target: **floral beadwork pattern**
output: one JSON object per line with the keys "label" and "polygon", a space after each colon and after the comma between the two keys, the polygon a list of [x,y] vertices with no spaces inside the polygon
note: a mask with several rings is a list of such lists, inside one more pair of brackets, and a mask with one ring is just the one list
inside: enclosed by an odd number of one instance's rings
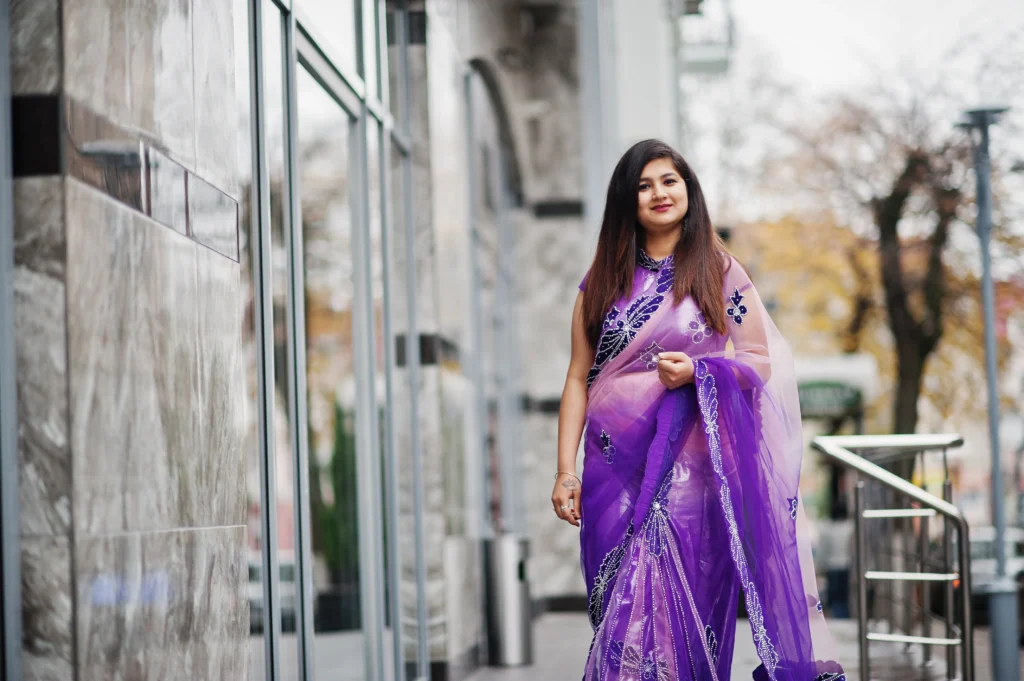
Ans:
{"label": "floral beadwork pattern", "polygon": [[600,436],[602,443],[602,453],[606,462],[611,465],[617,453],[616,447],[612,444],[611,437],[606,431],[602,430]]}
{"label": "floral beadwork pattern", "polygon": [[718,641],[713,629],[710,625],[706,625],[704,630],[707,647],[713,663],[717,666],[718,656]]}
{"label": "floral beadwork pattern", "polygon": [[665,352],[665,349],[660,346],[657,342],[652,342],[643,352],[639,358],[639,361],[642,362],[649,371],[657,369],[659,359],[658,358],[659,353]]}
{"label": "floral beadwork pattern", "polygon": [[613,307],[606,316],[602,332],[595,355],[594,365],[588,374],[587,383],[589,388],[597,378],[605,365],[619,355],[634,339],[643,326],[659,308],[665,297],[665,293],[671,288],[675,269],[669,265],[661,269],[658,276],[657,285],[654,294],[638,296],[628,307],[623,314]]}
{"label": "floral beadwork pattern", "polygon": [[698,360],[695,364],[695,375],[697,382],[697,393],[714,470],[719,482],[719,492],[720,502],[728,525],[731,554],[742,585],[755,647],[769,677],[772,681],[776,679],[775,671],[779,662],[779,655],[771,641],[764,624],[764,614],[756,584],[753,580],[740,535],[730,490],[724,467],[718,421],[718,394],[715,378],[704,361]]}
{"label": "floral beadwork pattern", "polygon": [[613,548],[606,554],[599,567],[588,601],[588,614],[592,627],[596,632],[604,616],[604,596],[613,584],[628,544],[633,534],[633,527],[630,523],[621,543]]}
{"label": "floral beadwork pattern", "polygon": [[747,315],[748,311],[747,307],[741,303],[745,298],[740,292],[739,288],[735,287],[733,294],[728,299],[732,304],[726,311],[727,316],[731,318],[736,324],[741,325],[743,322],[743,317]]}
{"label": "floral beadwork pattern", "polygon": [[643,681],[670,681],[670,676],[668,662],[658,658],[652,649],[645,657],[637,646],[625,646],[621,655],[621,670],[624,674]]}
{"label": "floral beadwork pattern", "polygon": [[789,504],[789,511],[791,519],[796,519],[798,514],[798,498],[796,497],[786,499]]}
{"label": "floral beadwork pattern", "polygon": [[821,601],[817,600],[815,607],[816,611],[820,613],[823,612],[823,605]]}
{"label": "floral beadwork pattern", "polygon": [[647,546],[648,558],[659,558],[664,554],[667,547],[669,532],[668,494],[671,486],[672,476],[666,476],[647,513],[642,529],[644,540]]}
{"label": "floral beadwork pattern", "polygon": [[704,314],[700,311],[693,320],[689,324],[689,328],[692,332],[692,341],[698,344],[712,337],[713,332],[710,326],[707,322]]}

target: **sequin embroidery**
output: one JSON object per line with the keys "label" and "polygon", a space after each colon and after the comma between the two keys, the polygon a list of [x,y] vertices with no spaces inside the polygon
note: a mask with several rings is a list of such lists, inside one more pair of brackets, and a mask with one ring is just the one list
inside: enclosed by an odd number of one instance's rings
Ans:
{"label": "sequin embroidery", "polygon": [[606,431],[602,430],[600,436],[602,443],[602,451],[604,458],[608,464],[612,463],[617,453],[615,446],[611,443],[611,436]]}
{"label": "sequin embroidery", "polygon": [[798,512],[798,497],[787,498],[789,505],[789,511],[791,519],[796,519]]}
{"label": "sequin embroidery", "polygon": [[707,323],[705,316],[702,312],[699,312],[694,320],[689,323],[689,328],[692,332],[692,341],[695,343],[700,343],[709,338],[713,335],[713,331]]}
{"label": "sequin embroidery", "polygon": [[630,524],[621,542],[607,553],[599,567],[588,601],[588,613],[592,627],[596,631],[604,617],[604,598],[607,591],[613,584],[628,544],[633,534],[633,526]]}
{"label": "sequin embroidery", "polygon": [[641,295],[632,302],[623,314],[614,308],[606,315],[603,331],[599,341],[593,366],[588,374],[587,383],[589,388],[597,378],[604,366],[620,354],[634,339],[643,326],[659,308],[665,297],[664,294],[671,288],[675,269],[669,265],[660,270],[655,291],[653,295]]}
{"label": "sequin embroidery", "polygon": [[733,294],[728,299],[733,305],[727,308],[726,313],[736,324],[741,325],[743,322],[743,318],[748,312],[747,307],[742,304],[744,297],[740,292],[739,287],[735,287]]}

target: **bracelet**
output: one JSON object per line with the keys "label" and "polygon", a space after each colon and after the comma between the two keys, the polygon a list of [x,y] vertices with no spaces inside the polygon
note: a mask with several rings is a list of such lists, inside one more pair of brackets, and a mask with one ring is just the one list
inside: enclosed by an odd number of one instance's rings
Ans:
{"label": "bracelet", "polygon": [[556,473],[555,477],[556,479],[561,475],[568,475],[575,478],[579,481],[581,482],[580,478],[574,473],[566,472],[562,472],[560,471]]}

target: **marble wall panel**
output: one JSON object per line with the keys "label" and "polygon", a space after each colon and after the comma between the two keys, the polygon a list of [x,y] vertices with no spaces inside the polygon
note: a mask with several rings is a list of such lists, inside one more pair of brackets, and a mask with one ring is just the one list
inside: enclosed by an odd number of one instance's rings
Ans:
{"label": "marble wall panel", "polygon": [[74,454],[75,510],[78,526],[83,534],[244,524],[244,458],[242,454],[244,383],[240,373],[241,334],[239,314],[224,314],[224,310],[241,304],[239,265],[69,179],[69,328],[71,373],[72,447]]}
{"label": "marble wall panel", "polygon": [[[201,398],[198,408],[200,424],[200,446],[195,452],[178,452],[187,465],[182,469],[189,473],[183,483],[194,488],[197,498],[182,517],[194,524],[233,525],[246,523],[246,500],[245,473],[247,430],[245,361],[242,336],[244,288],[239,264],[207,248],[197,247],[197,281],[200,294],[197,309],[197,337],[202,340],[197,357],[199,386]],[[165,371],[174,371],[173,365],[165,365]]]}
{"label": "marble wall panel", "polygon": [[217,681],[248,678],[248,604],[244,596],[246,569],[244,546],[244,526],[165,532],[137,533],[78,538],[75,548],[77,665],[78,681],[107,681],[111,679],[188,679],[192,681]]}
{"label": "marble wall panel", "polygon": [[[523,455],[528,528],[531,545],[528,566],[532,598],[537,599],[555,596],[581,595],[586,593],[579,562],[579,530],[557,517],[552,510],[550,501],[556,467],[558,414],[529,413],[522,416]],[[578,456],[578,469],[582,475],[582,451]]]}
{"label": "marble wall panel", "polygon": [[192,0],[133,0],[127,3],[126,27],[127,33],[129,96],[129,123],[146,133],[172,157],[190,169],[195,169],[195,124],[192,31]]}
{"label": "marble wall panel", "polygon": [[448,632],[448,660],[454,666],[452,678],[463,678],[468,670],[464,666],[474,666],[469,653],[482,641],[483,625],[483,604],[481,546],[478,540],[465,537],[448,537],[445,542],[446,586],[448,591],[447,608]]}
{"label": "marble wall panel", "polygon": [[68,537],[23,537],[21,541],[21,562],[23,629],[23,681],[73,681],[73,668],[71,560]]}
{"label": "marble wall panel", "polygon": [[240,106],[248,106],[248,101],[238,102],[235,85],[236,52],[234,28],[235,18],[233,14],[243,6],[231,0],[193,0],[192,16],[195,89],[195,127],[196,169],[198,174],[236,199],[240,198],[240,189],[237,173],[237,150],[243,117]]}
{"label": "marble wall panel", "polygon": [[11,87],[13,95],[30,94],[51,94],[56,92],[60,84],[60,11],[59,0],[13,0],[10,5],[11,71]]}
{"label": "marble wall panel", "polygon": [[21,532],[23,536],[66,536],[70,527],[70,457],[68,449],[68,408],[64,262],[66,251],[64,227],[64,183],[60,177],[18,178],[13,187],[15,229],[15,263],[14,280],[20,468],[20,496]]}
{"label": "marble wall panel", "polygon": [[130,451],[131,413],[133,409],[131,347],[133,320],[130,315],[134,293],[130,279],[139,259],[133,255],[131,211],[72,179],[67,179],[69,213],[67,223],[69,253],[74,254],[68,264],[68,331],[69,345],[71,448],[74,454],[74,516],[80,532],[89,533],[126,530],[128,509],[124,497],[125,477]]}
{"label": "marble wall panel", "polygon": [[593,255],[593,245],[587,237],[583,223],[579,218],[539,219],[521,213],[519,217],[521,227],[517,232],[517,268],[519,300],[518,318],[524,322],[520,327],[521,364],[524,372],[523,387],[532,398],[541,399],[555,398],[561,395],[570,356],[570,333],[572,314],[580,283],[588,268]]}
{"label": "marble wall panel", "polygon": [[63,22],[64,81],[66,94],[85,104],[93,110],[119,124],[129,123],[129,95],[127,17],[127,3],[123,0],[62,0]]}

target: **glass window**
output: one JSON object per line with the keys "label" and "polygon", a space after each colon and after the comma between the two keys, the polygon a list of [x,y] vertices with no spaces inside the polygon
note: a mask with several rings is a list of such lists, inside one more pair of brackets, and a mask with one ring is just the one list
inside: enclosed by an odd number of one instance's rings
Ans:
{"label": "glass window", "polygon": [[398,127],[405,128],[405,122],[401,120],[405,95],[404,88],[404,80],[406,71],[401,49],[400,38],[404,39],[409,29],[405,28],[401,36],[398,31],[400,27],[406,24],[408,13],[397,9],[395,0],[388,0],[387,5],[386,31],[387,39],[387,57],[389,108],[398,121]]}
{"label": "glass window", "polygon": [[[408,369],[412,353],[419,351],[418,339],[409,339],[409,305],[408,294],[409,278],[414,276],[413,265],[407,260],[408,234],[408,218],[405,200],[405,165],[409,161],[393,143],[390,147],[389,171],[390,177],[390,228],[388,232],[389,284],[388,297],[390,326],[393,337],[391,412],[394,450],[391,457],[394,474],[394,491],[398,497],[398,516],[394,530],[397,534],[399,589],[401,596],[401,643],[407,670],[418,662],[420,627],[417,606],[419,595],[417,576],[418,557],[416,550],[416,508],[414,504],[413,455],[413,401],[415,397]],[[410,673],[408,678],[417,678],[417,673]]]}
{"label": "glass window", "polygon": [[359,57],[360,44],[358,27],[361,14],[358,6],[363,0],[297,0],[297,5],[310,22],[312,26],[304,26],[325,53],[343,69],[363,75]]}
{"label": "glass window", "polygon": [[357,497],[356,386],[353,358],[353,212],[349,170],[352,123],[348,115],[305,70],[299,70],[297,82],[300,177],[304,279],[308,449],[315,625],[315,676],[319,681],[364,679],[359,538],[359,506]]}

